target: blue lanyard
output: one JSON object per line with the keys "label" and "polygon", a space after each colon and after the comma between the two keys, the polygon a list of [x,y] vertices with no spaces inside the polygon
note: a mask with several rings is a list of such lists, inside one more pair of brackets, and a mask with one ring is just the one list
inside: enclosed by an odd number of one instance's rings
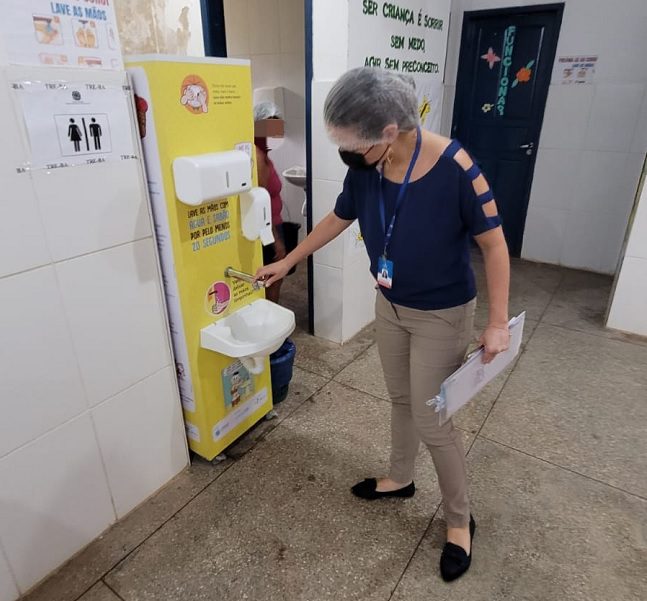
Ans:
{"label": "blue lanyard", "polygon": [[404,179],[400,187],[396,201],[393,215],[387,230],[386,224],[385,209],[385,201],[383,191],[383,177],[380,173],[379,190],[379,205],[382,228],[385,233],[384,251],[383,255],[386,259],[388,247],[390,243],[394,228],[398,212],[403,201],[411,176],[414,167],[420,153],[422,139],[421,128],[417,127],[417,137],[415,149]]}

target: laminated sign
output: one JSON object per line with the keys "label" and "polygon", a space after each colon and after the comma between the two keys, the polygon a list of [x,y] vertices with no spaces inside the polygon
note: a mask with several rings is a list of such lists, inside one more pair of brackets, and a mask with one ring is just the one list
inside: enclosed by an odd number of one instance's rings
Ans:
{"label": "laminated sign", "polygon": [[136,159],[136,140],[128,86],[72,82],[39,82],[19,81],[11,84],[23,116],[29,139],[31,154],[30,164],[21,167],[33,169],[52,169],[70,166]]}
{"label": "laminated sign", "polygon": [[3,18],[0,22],[0,28],[6,41],[9,62],[13,64],[30,65],[43,65],[120,70],[123,66],[115,14],[112,0],[73,0],[69,1],[31,0],[2,0]]}

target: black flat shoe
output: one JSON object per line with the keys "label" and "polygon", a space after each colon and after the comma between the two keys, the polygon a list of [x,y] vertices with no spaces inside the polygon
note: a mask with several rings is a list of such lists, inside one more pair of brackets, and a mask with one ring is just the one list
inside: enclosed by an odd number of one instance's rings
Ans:
{"label": "black flat shoe", "polygon": [[372,500],[389,497],[410,498],[414,496],[415,492],[415,485],[413,482],[407,486],[403,488],[388,492],[383,492],[377,491],[377,481],[374,477],[363,481],[353,486],[351,490],[354,495],[360,498],[368,500]]}
{"label": "black flat shoe", "polygon": [[468,555],[462,547],[450,542],[446,543],[441,554],[440,565],[441,576],[445,582],[450,582],[456,580],[466,572],[470,568],[473,552],[472,543],[476,527],[474,518],[470,515],[470,554]]}

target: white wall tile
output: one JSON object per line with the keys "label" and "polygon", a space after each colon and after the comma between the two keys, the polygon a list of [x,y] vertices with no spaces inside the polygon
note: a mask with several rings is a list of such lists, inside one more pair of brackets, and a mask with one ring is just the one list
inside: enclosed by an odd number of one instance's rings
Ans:
{"label": "white wall tile", "polygon": [[92,405],[105,400],[170,363],[170,357],[159,287],[159,280],[153,243],[151,239],[141,241],[65,262],[56,266],[62,290],[63,299],[88,396]]}
{"label": "white wall tile", "polygon": [[[285,53],[281,54],[281,85],[288,90],[292,91],[297,97],[301,99],[301,103],[304,112],[305,110],[305,56],[303,51],[295,53]],[[299,118],[304,116],[305,112],[302,113],[291,114],[289,118]],[[291,97],[291,105],[296,104],[296,98]]]}
{"label": "white wall tile", "polygon": [[19,592],[12,574],[2,548],[0,546],[0,601],[16,601],[19,596]]}
{"label": "white wall tile", "polygon": [[[305,77],[302,77],[301,86],[298,90],[284,89],[285,119],[294,121],[299,120],[303,123],[304,130],[305,128]],[[305,149],[305,139],[303,142]]]}
{"label": "white wall tile", "polygon": [[647,299],[647,259],[632,257],[625,257],[617,284],[607,325],[612,328],[647,336],[647,312],[645,308],[645,299]]}
{"label": "white wall tile", "polygon": [[634,132],[634,136],[632,141],[631,152],[644,154],[647,153],[647,93],[644,94],[642,102],[640,112]]}
{"label": "white wall tile", "polygon": [[224,0],[225,30],[226,30],[227,52],[227,56],[249,56],[250,52],[249,8],[248,0]]}
{"label": "white wall tile", "polygon": [[277,54],[251,55],[251,64],[253,88],[266,87],[272,87],[281,86],[281,59],[280,54],[276,53]]}
{"label": "white wall tile", "polygon": [[32,175],[49,246],[53,259],[59,261],[125,243],[151,235],[151,225],[140,161],[123,161],[118,163],[108,163],[57,170],[49,172],[43,170],[35,171]]}
{"label": "white wall tile", "polygon": [[560,264],[562,249],[566,232],[566,224],[568,213],[558,209],[534,206],[530,205],[527,216],[521,256],[526,259],[555,264]]}
{"label": "white wall tile", "polygon": [[84,392],[57,284],[53,267],[45,267],[0,280],[0,296],[2,307],[0,314],[0,330],[3,334],[0,350],[0,416],[0,457],[70,419],[87,408]]}
{"label": "white wall tile", "polygon": [[452,137],[451,128],[453,119],[453,115],[455,96],[456,91],[455,86],[446,86],[444,89],[440,131],[439,133],[447,137]]}
{"label": "white wall tile", "polygon": [[540,147],[548,148],[581,149],[586,135],[594,94],[594,86],[585,85],[573,86],[567,86],[551,85],[549,92],[540,140]]}
{"label": "white wall tile", "polygon": [[[556,54],[556,58],[560,56],[591,54],[596,56],[599,52],[599,47],[595,41],[600,38],[601,23],[599,6],[597,11],[592,8],[581,6],[579,2],[571,0],[567,0],[565,6],[558,44]],[[559,84],[562,78],[562,71],[557,60],[554,66],[552,82]]]}
{"label": "white wall tile", "polygon": [[626,83],[635,82],[644,84],[647,80],[647,72],[644,67],[644,57],[647,53],[647,41],[644,34],[647,27],[647,18],[641,16],[635,7],[623,14],[607,3],[606,13],[597,13],[600,25],[594,42],[599,59],[596,68],[595,78],[597,83]]}
{"label": "white wall tile", "polygon": [[3,114],[2,141],[0,148],[0,172],[3,176],[7,173],[15,173],[16,168],[29,162],[31,153],[24,123],[18,101],[14,101],[14,96],[9,84],[13,81],[18,81],[25,78],[16,77],[14,72],[2,70],[0,74],[0,110]]}
{"label": "white wall tile", "polygon": [[598,237],[599,224],[606,214],[584,213],[579,212],[569,214],[566,220],[567,235],[562,248],[561,263],[575,268],[597,270],[600,262],[601,252],[601,241]]}
{"label": "white wall tile", "polygon": [[249,13],[250,55],[269,54],[277,54],[281,52],[280,39],[279,0],[248,0],[249,4]]}
{"label": "white wall tile", "polygon": [[563,210],[568,210],[577,197],[574,193],[578,184],[577,178],[582,152],[575,150],[540,148],[538,154],[533,179],[530,206],[536,208],[551,208]]}
{"label": "white wall tile", "polygon": [[338,343],[342,343],[342,320],[343,282],[342,270],[323,265],[315,264],[313,281],[314,287],[314,325],[315,335]]}
{"label": "white wall tile", "polygon": [[348,64],[348,0],[313,0],[313,65],[314,77],[315,81],[335,80],[347,70]]}
{"label": "white wall tile", "polygon": [[305,52],[305,19],[304,4],[303,0],[279,0],[280,32],[280,51],[283,53],[298,53],[303,57]]}
{"label": "white wall tile", "polygon": [[323,109],[326,96],[332,86],[332,82],[313,82],[312,105],[312,156],[313,178],[335,181],[343,181],[346,175],[347,168],[340,159],[337,147],[328,139],[323,117]]}
{"label": "white wall tile", "polygon": [[609,212],[618,208],[624,211],[630,203],[630,199],[624,197],[628,195],[624,179],[628,154],[619,152],[601,152],[585,151],[580,153],[581,157],[579,169],[575,178],[574,196],[571,205],[574,210],[603,211]]}
{"label": "white wall tile", "polygon": [[[6,173],[5,167],[10,166],[1,155],[0,180],[4,189],[0,197],[0,277],[38,267],[49,263],[51,259],[47,248],[45,230],[42,224],[31,179],[28,174]],[[5,147],[4,141],[0,146]]]}
{"label": "white wall tile", "polygon": [[346,262],[344,269],[344,294],[342,328],[342,341],[345,342],[349,340],[375,319],[375,281],[369,270],[369,260],[366,252],[358,252]]}
{"label": "white wall tile", "polygon": [[[625,199],[624,205],[625,211],[625,215],[628,219],[636,201],[636,197],[639,192],[639,188],[642,172],[645,165],[646,156],[642,153],[632,153],[627,155],[622,185],[618,192],[618,198]],[[619,202],[616,206],[620,207],[622,206]]]}
{"label": "white wall tile", "polygon": [[334,80],[347,70],[348,38],[348,0],[314,0],[313,5],[313,64],[315,80]]}
{"label": "white wall tile", "polygon": [[626,228],[626,218],[621,215],[597,211],[593,212],[578,211],[570,214],[566,221],[567,234],[563,244],[561,263],[573,267],[611,274],[615,272]]}
{"label": "white wall tile", "polygon": [[460,57],[460,51],[462,28],[464,15],[463,10],[468,10],[459,2],[453,1],[450,16],[450,23],[448,37],[448,42],[445,67],[445,78],[444,80],[447,85],[456,86],[459,59]]}
{"label": "white wall tile", "polygon": [[596,270],[600,272],[613,275],[617,273],[622,256],[623,246],[627,235],[628,221],[628,215],[620,212],[614,212],[606,217],[602,222],[600,228],[601,248],[601,252],[600,261]]}
{"label": "white wall tile", "polygon": [[[338,196],[342,189],[342,183],[323,180],[313,180],[312,201],[313,222],[316,226],[325,216],[333,210]],[[314,261],[319,264],[337,268],[342,268],[344,260],[345,237],[341,235],[314,254]]]}
{"label": "white wall tile", "polygon": [[0,536],[20,589],[24,592],[43,578],[64,561],[90,542],[114,521],[115,516],[90,416],[86,414],[0,460]]}
{"label": "white wall tile", "polygon": [[[326,52],[322,49],[315,50],[314,68],[314,77],[315,81],[336,81],[341,75],[347,71],[350,66],[348,62],[347,54],[335,52]],[[321,43],[325,45],[325,43],[322,39]],[[332,49],[332,46],[328,48]]]}
{"label": "white wall tile", "polygon": [[634,216],[631,232],[626,252],[626,256],[630,257],[634,257],[647,259],[647,187],[643,186],[641,197]]}
{"label": "white wall tile", "polygon": [[168,367],[98,406],[92,412],[98,439],[118,517],[121,518],[160,488],[187,465],[188,459],[182,413],[173,368]]}
{"label": "white wall tile", "polygon": [[593,150],[628,151],[631,147],[645,89],[644,84],[608,84],[606,85],[597,85],[584,146],[585,149]]}
{"label": "white wall tile", "polygon": [[0,146],[0,180],[2,184],[2,192],[0,196],[0,277],[43,265],[50,260],[45,239],[45,232],[41,222],[30,174],[17,174],[16,169],[28,160],[28,154],[22,140],[21,132],[11,99],[9,86],[5,73],[0,73],[0,114],[10,116],[2,121],[2,142]]}

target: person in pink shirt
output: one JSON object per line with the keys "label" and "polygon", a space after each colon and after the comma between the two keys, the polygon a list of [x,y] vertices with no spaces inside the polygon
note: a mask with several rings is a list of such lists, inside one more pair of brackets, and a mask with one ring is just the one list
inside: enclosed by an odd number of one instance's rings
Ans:
{"label": "person in pink shirt", "polygon": [[[282,138],[284,133],[284,123],[276,106],[272,103],[262,102],[257,105],[254,112],[255,122],[255,136],[256,156],[258,175],[258,184],[269,192],[271,200],[272,228],[275,240],[274,244],[263,247],[264,266],[283,259],[286,255],[281,215],[283,204],[281,196],[282,182],[269,155],[268,138]],[[268,300],[278,303],[280,294],[281,281],[279,280],[266,289],[266,296]]]}

